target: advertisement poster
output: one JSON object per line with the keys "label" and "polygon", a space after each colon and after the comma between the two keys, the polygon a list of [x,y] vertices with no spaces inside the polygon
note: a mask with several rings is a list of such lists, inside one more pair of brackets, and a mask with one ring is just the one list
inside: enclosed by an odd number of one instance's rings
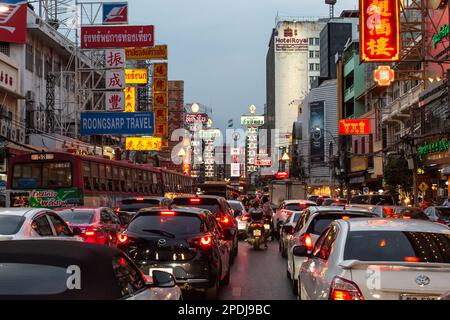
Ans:
{"label": "advertisement poster", "polygon": [[[311,163],[324,162],[325,149],[324,132],[324,101],[317,101],[309,104],[310,110],[310,151]],[[317,130],[318,127],[321,130]]]}
{"label": "advertisement poster", "polygon": [[31,191],[30,195],[29,202],[30,207],[37,208],[47,208],[49,209],[65,207],[71,207],[75,205],[82,205],[82,194],[80,190],[75,188],[70,189],[48,190],[35,190]]}

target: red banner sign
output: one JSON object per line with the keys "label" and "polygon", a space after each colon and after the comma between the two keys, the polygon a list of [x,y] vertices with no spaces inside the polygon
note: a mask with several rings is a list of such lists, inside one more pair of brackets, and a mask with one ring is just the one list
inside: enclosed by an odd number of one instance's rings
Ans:
{"label": "red banner sign", "polygon": [[362,62],[389,62],[398,61],[400,56],[400,14],[399,16],[400,7],[399,0],[360,0],[360,49]]}
{"label": "red banner sign", "polygon": [[208,115],[205,113],[199,113],[193,114],[195,113],[191,113],[189,114],[185,114],[185,117],[184,122],[188,124],[199,123],[207,123],[209,119]]}
{"label": "red banner sign", "polygon": [[86,26],[81,28],[81,48],[86,49],[118,48],[141,47],[150,47],[154,46],[154,26]]}
{"label": "red banner sign", "polygon": [[276,172],[275,177],[277,179],[288,179],[289,177],[289,172]]}
{"label": "red banner sign", "polygon": [[371,124],[370,119],[345,119],[347,120],[343,120],[339,121],[339,135],[369,135],[371,132]]}
{"label": "red banner sign", "polygon": [[0,1],[0,38],[2,42],[6,42],[24,44],[26,40],[27,1],[19,0],[10,0],[8,1]]}

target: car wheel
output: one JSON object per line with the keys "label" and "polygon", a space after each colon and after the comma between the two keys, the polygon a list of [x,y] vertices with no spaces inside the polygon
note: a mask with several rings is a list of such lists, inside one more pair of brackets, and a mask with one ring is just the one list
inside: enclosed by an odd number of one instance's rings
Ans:
{"label": "car wheel", "polygon": [[219,280],[216,280],[216,281],[213,287],[209,288],[208,287],[205,291],[205,295],[207,300],[218,300],[219,286]]}

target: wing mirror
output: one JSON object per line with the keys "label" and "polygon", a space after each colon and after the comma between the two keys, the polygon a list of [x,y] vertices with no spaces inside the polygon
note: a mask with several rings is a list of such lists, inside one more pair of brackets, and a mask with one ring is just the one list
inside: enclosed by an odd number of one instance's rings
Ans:
{"label": "wing mirror", "polygon": [[174,276],[172,274],[162,271],[154,270],[152,273],[152,281],[153,282],[149,283],[149,277],[146,277],[147,284],[153,287],[162,288],[170,288],[175,287],[176,283]]}
{"label": "wing mirror", "polygon": [[294,257],[310,257],[310,254],[309,254],[307,249],[306,246],[302,245],[299,245],[294,247],[292,252]]}

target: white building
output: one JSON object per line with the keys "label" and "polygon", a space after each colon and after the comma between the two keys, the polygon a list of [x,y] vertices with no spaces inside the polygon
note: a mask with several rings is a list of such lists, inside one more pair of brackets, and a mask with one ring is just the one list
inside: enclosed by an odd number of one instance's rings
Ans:
{"label": "white building", "polygon": [[279,139],[275,146],[271,146],[272,150],[276,147],[289,147],[292,131],[292,127],[298,116],[299,104],[308,93],[311,87],[311,82],[320,76],[320,33],[326,23],[326,19],[288,18],[290,19],[279,19],[273,31],[269,45],[266,62],[267,66],[267,111],[266,118],[267,124],[266,128],[270,130],[277,129],[279,133],[275,140]]}

